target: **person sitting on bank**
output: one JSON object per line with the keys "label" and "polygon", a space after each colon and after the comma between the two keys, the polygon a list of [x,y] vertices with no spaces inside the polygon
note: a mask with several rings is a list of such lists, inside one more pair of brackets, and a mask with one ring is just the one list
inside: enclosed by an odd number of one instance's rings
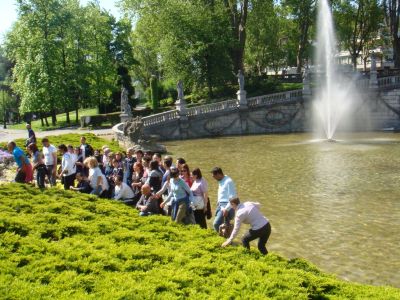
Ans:
{"label": "person sitting on bank", "polygon": [[90,194],[92,190],[90,183],[87,178],[83,173],[79,172],[77,173],[76,174],[76,178],[78,182],[76,187],[70,186],[70,189],[82,193]]}
{"label": "person sitting on bank", "polygon": [[59,151],[62,156],[61,168],[59,176],[62,180],[64,187],[65,191],[66,190],[70,189],[70,186],[74,186],[75,176],[76,172],[75,161],[65,144],[61,144],[57,147]]}
{"label": "person sitting on bank", "polygon": [[139,215],[142,216],[146,216],[156,214],[160,214],[160,208],[158,202],[158,201],[152,194],[150,185],[146,184],[144,184],[141,189],[141,193],[142,195],[136,206],[136,208],[140,211]]}
{"label": "person sitting on bank", "polygon": [[169,183],[170,187],[169,189],[169,193],[164,202],[160,205],[162,209],[166,205],[171,201],[172,211],[171,216],[172,220],[178,223],[184,223],[186,216],[190,214],[190,204],[193,200],[193,194],[189,187],[184,180],[179,177],[179,172],[177,168],[171,168],[170,173],[171,178]]}
{"label": "person sitting on bank", "polygon": [[251,227],[247,233],[243,236],[242,241],[243,246],[250,250],[250,241],[254,240],[258,238],[258,248],[261,253],[265,255],[269,253],[268,252],[265,246],[268,240],[271,233],[271,228],[269,220],[264,216],[261,213],[259,209],[260,204],[253,202],[245,202],[241,204],[238,197],[229,199],[231,207],[236,211],[236,214],[234,228],[230,236],[222,245],[223,248],[231,244],[233,240],[239,232],[240,227],[242,223],[249,224]]}
{"label": "person sitting on bank", "polygon": [[114,200],[118,200],[122,201],[126,204],[131,205],[133,205],[133,199],[135,195],[130,186],[129,186],[124,182],[123,181],[123,177],[120,175],[116,175],[114,179],[115,183]]}
{"label": "person sitting on bank", "polygon": [[15,161],[18,167],[17,169],[17,173],[15,178],[15,182],[20,183],[30,183],[33,179],[33,173],[32,166],[29,160],[26,156],[21,148],[17,147],[15,142],[13,141],[12,141],[7,144],[8,152],[13,155]]}
{"label": "person sitting on bank", "polygon": [[92,190],[90,194],[93,194],[101,197],[105,197],[108,195],[109,185],[105,176],[101,171],[99,167],[98,166],[98,162],[96,158],[94,157],[89,157],[84,160],[84,163],[85,167],[89,168],[89,177],[88,177]]}

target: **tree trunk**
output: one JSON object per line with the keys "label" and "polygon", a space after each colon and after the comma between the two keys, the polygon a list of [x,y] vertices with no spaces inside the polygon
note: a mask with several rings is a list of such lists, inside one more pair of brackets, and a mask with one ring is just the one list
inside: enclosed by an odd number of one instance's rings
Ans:
{"label": "tree trunk", "polygon": [[300,32],[301,32],[298,49],[296,60],[297,60],[297,73],[300,74],[302,70],[303,64],[304,54],[306,47],[306,46],[308,39],[309,24],[307,20],[303,22],[305,22],[306,23],[300,24]]}
{"label": "tree trunk", "polygon": [[208,96],[210,100],[214,98],[212,86],[212,79],[210,66],[209,57],[207,54],[206,59],[206,76],[207,80]]}
{"label": "tree trunk", "polygon": [[46,126],[49,127],[49,125],[48,120],[46,115],[44,118]]}
{"label": "tree trunk", "polygon": [[66,111],[66,123],[69,124],[70,124],[70,116],[68,108]]}
{"label": "tree trunk", "polygon": [[54,108],[51,112],[52,125],[55,126],[57,122],[56,113],[56,112]]}
{"label": "tree trunk", "polygon": [[400,38],[396,36],[398,35],[396,33],[395,36],[392,37],[393,39],[392,43],[393,47],[393,51],[394,67],[396,68],[400,68]]}
{"label": "tree trunk", "polygon": [[75,110],[75,115],[76,123],[80,122],[79,121],[79,109],[77,106]]}
{"label": "tree trunk", "polygon": [[[234,74],[240,70],[244,71],[244,65],[243,61],[244,57],[244,52],[246,40],[246,27],[248,11],[249,1],[245,0],[240,5],[235,1],[224,0],[224,4],[230,19],[231,26],[232,30],[232,34],[234,45],[230,52],[234,70]],[[240,13],[237,11],[240,7]]]}
{"label": "tree trunk", "polygon": [[44,124],[43,113],[40,113],[41,126],[44,127]]}
{"label": "tree trunk", "polygon": [[352,62],[354,71],[358,70],[357,69],[357,55],[354,53],[351,54],[352,58]]}

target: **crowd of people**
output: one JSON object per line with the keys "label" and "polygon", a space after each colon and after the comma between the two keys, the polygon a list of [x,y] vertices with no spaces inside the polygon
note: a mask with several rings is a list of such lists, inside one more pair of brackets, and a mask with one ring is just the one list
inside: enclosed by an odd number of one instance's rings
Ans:
{"label": "crowd of people", "polygon": [[[65,190],[71,190],[117,200],[137,209],[140,216],[159,215],[169,215],[174,222],[184,224],[197,224],[202,228],[207,228],[206,218],[211,219],[211,206],[208,194],[208,184],[199,168],[195,168],[190,171],[190,167],[184,158],[179,158],[174,162],[172,157],[168,155],[162,156],[158,153],[145,152],[131,148],[127,149],[126,153],[112,152],[106,145],[99,149],[95,149],[87,143],[85,136],[81,137],[79,146],[61,144],[56,147],[46,137],[41,140],[41,149],[40,151],[34,135],[28,127],[29,137],[27,141],[27,154],[12,141],[8,143],[8,152],[13,154],[17,167],[15,181],[21,183],[31,183],[35,174],[36,185],[43,190],[47,185],[54,186],[59,178]],[[214,230],[219,232],[222,225],[228,224],[236,216],[233,231],[227,235],[227,240],[222,246],[228,246],[237,234],[242,222],[251,224],[251,229],[242,240],[243,245],[249,249],[249,241],[259,238],[259,251],[264,254],[268,253],[265,246],[271,231],[268,219],[261,215],[258,204],[251,202],[240,203],[233,180],[228,176],[224,174],[221,168],[215,167],[211,172],[214,179],[218,181],[218,197],[213,225]],[[58,164],[58,153],[61,157],[61,164]]]}

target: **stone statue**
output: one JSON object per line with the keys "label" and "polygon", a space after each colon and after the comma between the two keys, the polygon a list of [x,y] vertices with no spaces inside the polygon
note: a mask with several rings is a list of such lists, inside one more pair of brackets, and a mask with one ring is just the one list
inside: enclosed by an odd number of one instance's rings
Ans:
{"label": "stone statue", "polygon": [[178,100],[182,100],[184,99],[183,84],[183,83],[180,79],[177,84]]}
{"label": "stone statue", "polygon": [[125,122],[123,128],[124,135],[128,138],[129,142],[129,146],[136,150],[148,151],[162,153],[166,153],[166,147],[163,145],[157,143],[156,140],[160,137],[152,135],[149,136],[144,133],[144,125],[143,121],[141,117],[136,117],[131,121]]}
{"label": "stone statue", "polygon": [[244,74],[243,76],[242,70],[239,70],[238,74],[237,74],[239,86],[239,90],[242,91],[244,91],[245,83],[244,78]]}
{"label": "stone statue", "polygon": [[310,70],[308,65],[307,65],[304,70],[303,77],[303,82],[306,82],[304,81],[308,82],[310,78]]}
{"label": "stone statue", "polygon": [[143,130],[144,129],[143,122],[141,118],[142,117],[136,117],[130,122],[126,122],[123,129],[126,136],[129,136],[130,141],[134,143],[138,144],[145,139],[144,133]]}
{"label": "stone statue", "polygon": [[132,113],[131,108],[128,102],[128,93],[127,89],[123,86],[122,85],[121,92],[121,110],[122,114],[125,114],[130,117],[132,116]]}

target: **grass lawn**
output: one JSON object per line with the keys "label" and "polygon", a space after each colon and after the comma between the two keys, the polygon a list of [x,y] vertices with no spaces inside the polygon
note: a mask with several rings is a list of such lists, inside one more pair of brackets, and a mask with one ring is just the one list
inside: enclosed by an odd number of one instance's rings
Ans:
{"label": "grass lawn", "polygon": [[[62,128],[70,126],[75,126],[80,125],[80,121],[79,120],[77,124],[75,121],[75,111],[71,111],[70,114],[70,119],[71,123],[69,124],[66,123],[66,115],[65,113],[57,115],[57,122],[56,126],[52,126],[51,123],[51,117],[48,117],[49,126],[42,126],[41,123],[40,119],[38,120],[32,121],[32,128],[36,131],[42,131],[55,129]],[[83,109],[79,110],[79,118],[82,116],[87,116],[96,115],[97,113],[97,108],[89,108],[87,109]],[[13,129],[25,129],[25,123],[21,123],[23,124],[8,125],[8,128]]]}
{"label": "grass lawn", "polygon": [[319,271],[316,267],[301,259],[286,260],[274,252],[262,257],[255,249],[248,253],[241,247],[220,248],[223,239],[210,230],[203,230],[196,226],[183,226],[172,223],[166,216],[139,217],[136,210],[118,202],[56,189],[40,190],[27,185],[7,184],[0,187],[0,298],[5,299],[219,299],[400,299],[400,290],[388,287],[376,287],[347,282]]}
{"label": "grass lawn", "polygon": [[303,83],[283,83],[281,84],[282,90],[283,91],[289,91],[293,90],[302,89],[303,87]]}

